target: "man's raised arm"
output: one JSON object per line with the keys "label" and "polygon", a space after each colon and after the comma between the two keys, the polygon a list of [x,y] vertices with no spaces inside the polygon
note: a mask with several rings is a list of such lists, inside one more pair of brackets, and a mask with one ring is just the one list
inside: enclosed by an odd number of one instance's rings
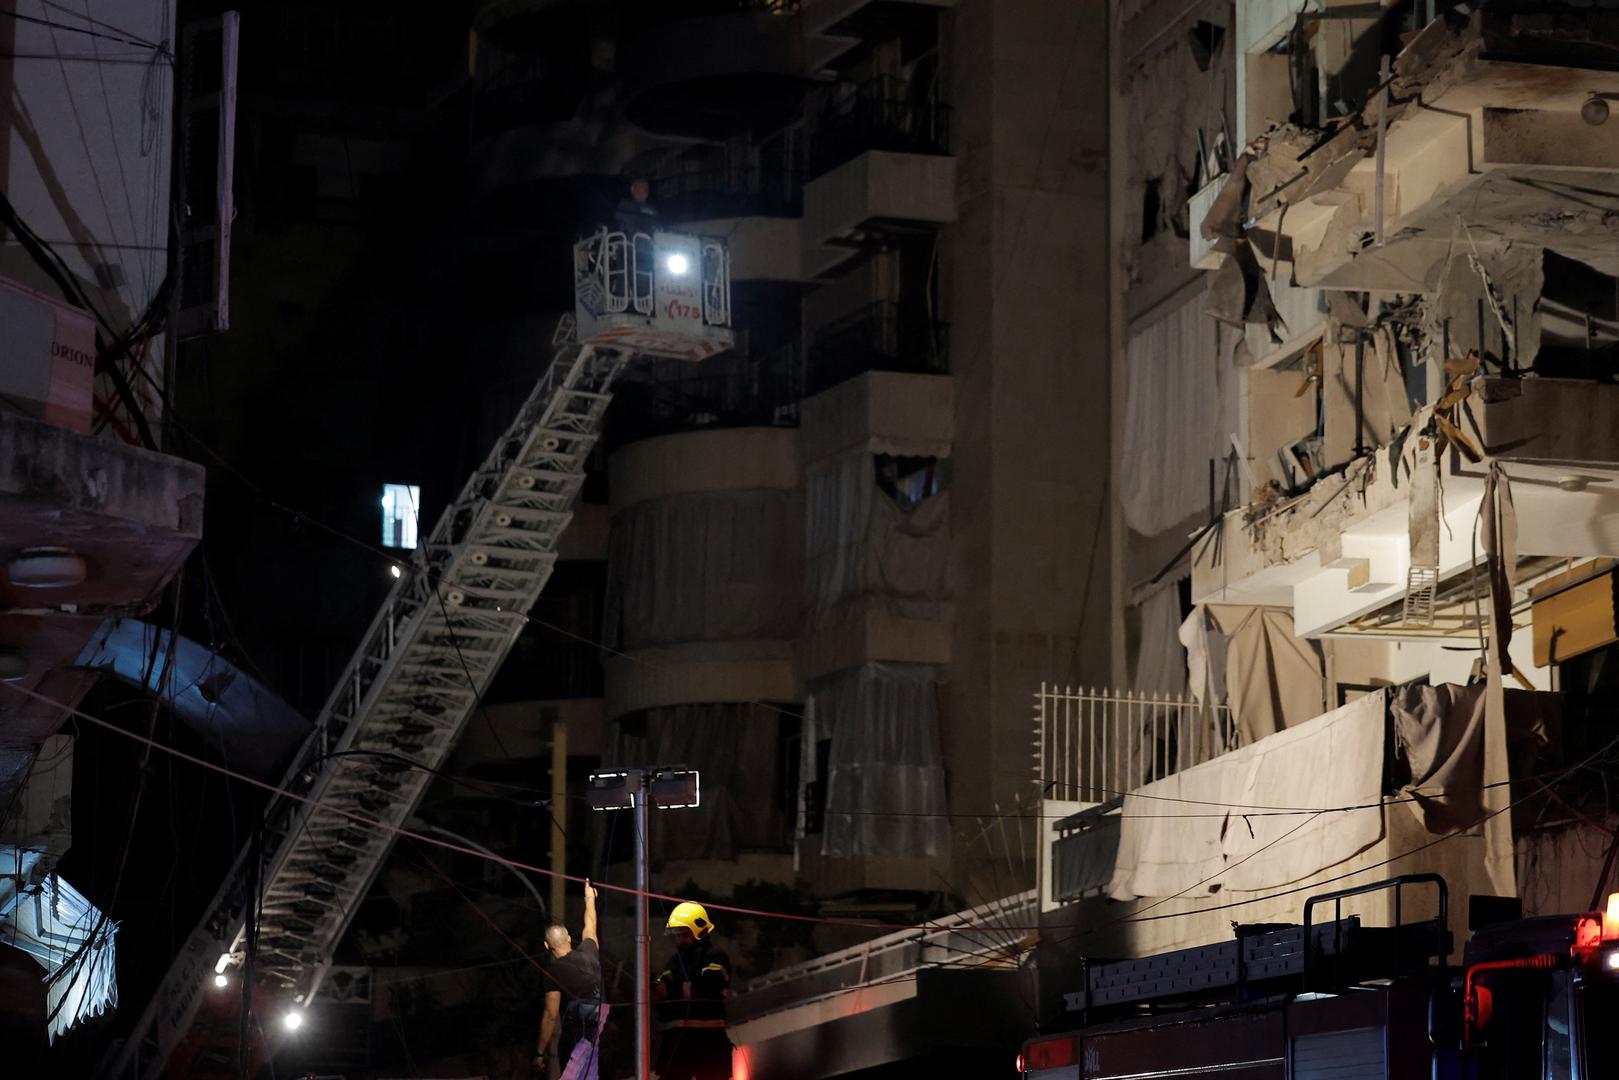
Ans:
{"label": "man's raised arm", "polygon": [[581,934],[581,941],[590,941],[599,948],[599,942],[597,932],[597,920],[596,905],[597,891],[588,879],[584,883],[584,919]]}

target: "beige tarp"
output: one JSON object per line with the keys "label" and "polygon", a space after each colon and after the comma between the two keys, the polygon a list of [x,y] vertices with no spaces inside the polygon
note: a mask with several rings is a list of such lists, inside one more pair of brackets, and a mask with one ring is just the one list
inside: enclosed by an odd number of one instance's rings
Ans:
{"label": "beige tarp", "polygon": [[1316,644],[1295,635],[1292,614],[1284,609],[1213,604],[1208,609],[1219,628],[1229,639],[1226,676],[1230,707],[1244,745],[1321,715],[1326,707],[1322,659]]}
{"label": "beige tarp", "polygon": [[[1390,718],[1399,762],[1410,781],[1403,793],[1412,796],[1411,806],[1431,833],[1442,834],[1475,826],[1487,815],[1486,796],[1494,806],[1505,805],[1506,788],[1486,788],[1485,769],[1487,685],[1477,683],[1469,685],[1405,686],[1393,690],[1390,701]],[[1514,760],[1532,761],[1540,750],[1555,740],[1561,700],[1560,694],[1507,690],[1503,702],[1506,743]]]}
{"label": "beige tarp", "polygon": [[1413,798],[1411,805],[1430,832],[1440,834],[1475,825],[1484,817],[1483,795],[1485,688],[1483,683],[1470,685],[1406,686],[1396,689],[1391,696],[1390,710],[1397,750],[1410,771],[1410,786],[1403,792]]}
{"label": "beige tarp", "polygon": [[[1385,696],[1375,692],[1332,712],[1145,787],[1124,797],[1119,853],[1107,894],[1118,900],[1176,895],[1191,889],[1195,897],[1222,889],[1258,891],[1290,884],[1348,859],[1383,838],[1381,795],[1384,762]],[[1316,815],[1268,814],[1219,809],[1235,805],[1330,809]]]}

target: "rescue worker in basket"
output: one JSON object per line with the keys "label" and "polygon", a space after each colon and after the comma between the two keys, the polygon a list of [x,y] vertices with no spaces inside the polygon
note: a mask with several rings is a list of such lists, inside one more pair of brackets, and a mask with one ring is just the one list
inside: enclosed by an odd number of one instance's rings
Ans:
{"label": "rescue worker in basket", "polygon": [[684,901],[675,907],[665,925],[676,940],[676,951],[654,979],[651,989],[654,1017],[661,1034],[656,1069],[661,1080],[728,1080],[731,1076],[731,1044],[725,1029],[725,999],[729,996],[732,968],[728,956],[710,939],[714,928],[702,904]]}

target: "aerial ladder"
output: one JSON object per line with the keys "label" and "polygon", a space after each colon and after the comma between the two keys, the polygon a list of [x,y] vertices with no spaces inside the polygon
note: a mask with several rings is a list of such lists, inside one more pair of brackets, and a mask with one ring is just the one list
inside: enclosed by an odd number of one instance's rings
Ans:
{"label": "aerial ladder", "polygon": [[251,972],[258,1011],[272,1006],[294,1016],[312,1001],[357,910],[433,776],[401,759],[440,769],[524,625],[553,568],[618,376],[639,357],[702,360],[732,346],[728,251],[720,240],[672,232],[626,233],[603,229],[574,246],[575,310],[558,327],[554,356],[514,420],[408,562],[396,565],[397,579],[291,764],[263,816],[257,840],[242,850],[130,1034],[101,1070],[106,1077],[148,1080],[166,1074],[190,1077],[234,1075],[238,1052],[236,1019],[210,1037],[188,1037],[209,994],[219,997]]}

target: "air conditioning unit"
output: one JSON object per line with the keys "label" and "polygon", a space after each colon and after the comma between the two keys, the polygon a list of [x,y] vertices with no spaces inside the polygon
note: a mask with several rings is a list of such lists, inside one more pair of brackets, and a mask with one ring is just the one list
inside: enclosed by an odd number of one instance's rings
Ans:
{"label": "air conditioning unit", "polygon": [[1214,270],[1222,266],[1228,256],[1213,249],[1213,242],[1203,237],[1202,226],[1212,206],[1228,180],[1230,173],[1221,173],[1194,194],[1188,204],[1190,266],[1202,270]]}

